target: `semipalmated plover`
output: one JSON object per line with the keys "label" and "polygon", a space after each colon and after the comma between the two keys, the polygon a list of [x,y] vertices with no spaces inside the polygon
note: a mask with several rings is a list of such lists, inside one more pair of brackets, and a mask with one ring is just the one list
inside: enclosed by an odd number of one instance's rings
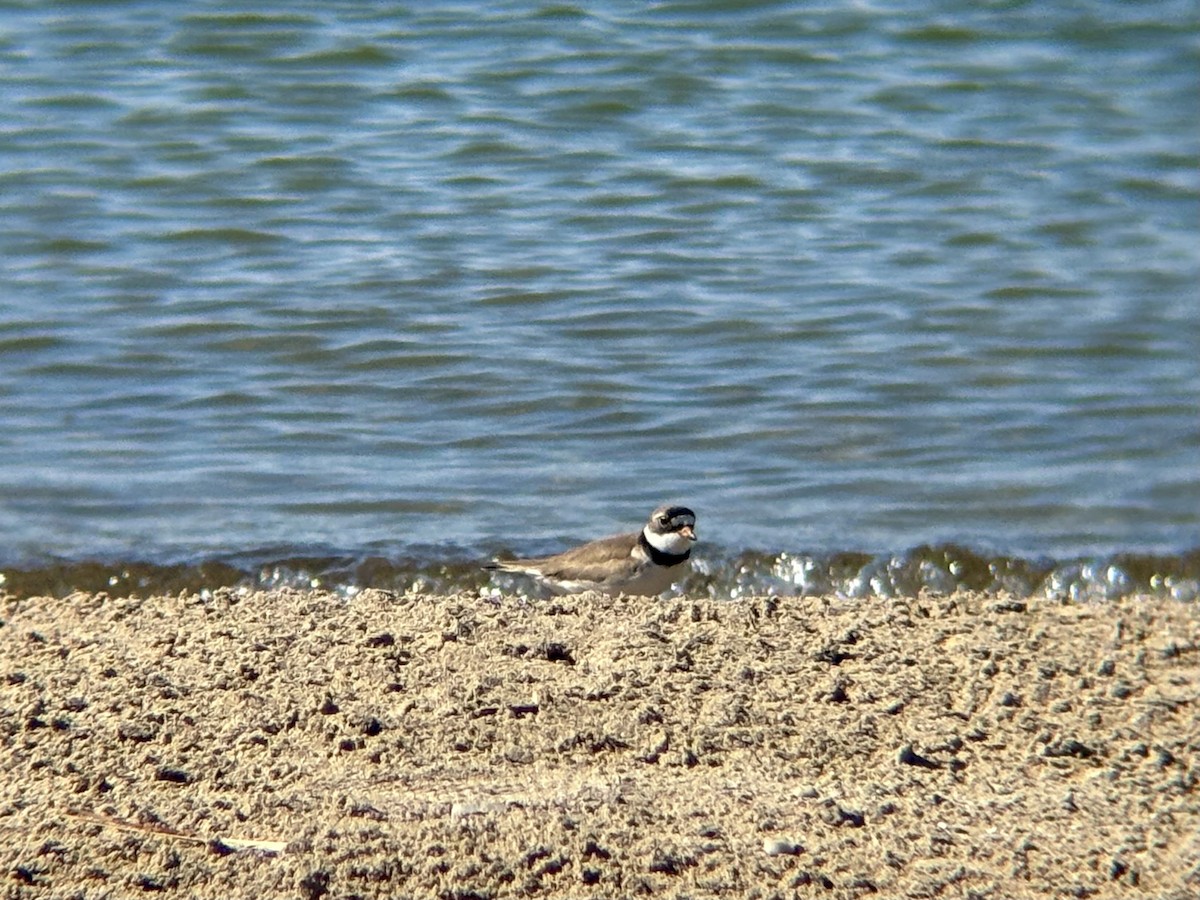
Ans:
{"label": "semipalmated plover", "polygon": [[653,596],[662,593],[686,573],[692,546],[695,541],[695,514],[687,507],[665,505],[657,508],[641,531],[599,539],[552,556],[525,559],[497,560],[487,568],[529,575],[556,594],[596,591],[611,595],[619,594]]}

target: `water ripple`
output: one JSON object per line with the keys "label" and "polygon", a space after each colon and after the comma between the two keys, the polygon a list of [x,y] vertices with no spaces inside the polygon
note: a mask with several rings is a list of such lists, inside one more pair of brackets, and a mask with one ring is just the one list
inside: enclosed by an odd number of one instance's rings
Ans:
{"label": "water ripple", "polygon": [[[0,159],[0,246],[7,276],[0,304],[0,525],[9,539],[0,562],[61,555],[65,567],[96,556],[186,567],[244,552],[286,581],[288,560],[334,536],[350,561],[389,537],[436,546],[520,535],[535,543],[629,527],[665,495],[687,497],[728,548],[761,547],[742,586],[714,570],[703,590],[798,589],[783,556],[809,559],[832,592],[940,589],[953,582],[937,555],[894,548],[967,546],[985,560],[1062,560],[1021,578],[1046,593],[1096,592],[1125,553],[1175,558],[1200,541],[1197,175],[1195,7],[1181,1],[1106,10],[906,4],[802,9],[791,4],[657,3],[635,8],[556,3],[515,12],[508,5],[322,6],[306,2],[245,13],[74,2],[66,14],[17,3],[0,38],[0,81],[8,113]],[[829,568],[846,546],[871,548],[853,571]],[[1133,571],[1136,590],[1166,590],[1167,565],[1160,580]]]}
{"label": "water ripple", "polygon": [[[1065,561],[982,555],[957,545],[922,546],[891,557],[849,552],[829,554],[779,553],[710,553],[696,559],[693,572],[676,587],[687,595],[729,600],[758,596],[828,596],[853,601],[952,594],[965,589],[1012,600],[1036,599],[1072,603],[1101,603],[1132,596],[1155,596],[1191,603],[1200,602],[1200,548],[1176,557],[1125,554]],[[538,598],[543,596],[527,581],[515,576],[487,574],[479,561],[460,549],[409,547],[407,555],[358,555],[328,551],[272,555],[271,548],[225,557],[167,565],[130,561],[50,562],[0,571],[0,592],[15,596],[66,595],[80,590],[122,596],[185,591],[203,593],[226,587],[245,589],[322,587],[350,597],[368,587],[404,593],[449,594],[465,592]],[[337,505],[347,515],[381,511],[393,513],[448,514],[456,511],[453,506],[438,502],[378,503],[366,499]],[[324,505],[299,503],[291,509],[297,515],[328,513]]]}

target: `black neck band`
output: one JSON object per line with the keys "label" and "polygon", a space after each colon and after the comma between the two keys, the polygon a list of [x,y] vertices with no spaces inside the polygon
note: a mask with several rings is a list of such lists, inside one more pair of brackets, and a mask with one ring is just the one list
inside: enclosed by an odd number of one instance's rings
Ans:
{"label": "black neck band", "polygon": [[639,542],[653,563],[660,566],[669,567],[678,565],[686,561],[690,555],[690,548],[682,554],[672,554],[658,549],[651,544],[643,531],[639,533]]}

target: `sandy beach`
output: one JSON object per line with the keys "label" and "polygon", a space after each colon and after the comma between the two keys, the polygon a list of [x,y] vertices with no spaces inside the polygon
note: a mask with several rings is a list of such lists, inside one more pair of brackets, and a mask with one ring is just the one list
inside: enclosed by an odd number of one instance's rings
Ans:
{"label": "sandy beach", "polygon": [[230,590],[207,597],[0,599],[0,839],[5,897],[432,897],[453,898],[782,897],[1192,897],[1200,893],[1200,617],[1191,605],[1146,597],[1087,607],[969,595],[888,601],[769,597],[735,602],[575,597],[539,603],[365,592],[353,598],[291,592],[243,594]]}

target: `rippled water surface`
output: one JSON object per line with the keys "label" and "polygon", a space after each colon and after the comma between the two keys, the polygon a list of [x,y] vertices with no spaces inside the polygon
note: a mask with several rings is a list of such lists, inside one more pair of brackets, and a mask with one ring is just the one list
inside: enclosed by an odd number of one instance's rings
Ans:
{"label": "rippled water surface", "polygon": [[1034,586],[1063,571],[1106,590],[1200,579],[1200,114],[1200,16],[1194,3],[697,3],[265,4],[234,14],[223,4],[6,3],[0,14],[0,530],[9,587],[38,570],[56,590],[91,581],[78,564],[97,559],[116,584],[126,563],[174,564],[231,566],[269,584],[275,571],[352,581],[412,582],[414,571],[451,587],[476,585],[472,559],[498,551],[536,552],[637,525],[661,499],[684,500],[698,510],[708,586],[879,588],[939,587],[937,572],[1017,569]]}

